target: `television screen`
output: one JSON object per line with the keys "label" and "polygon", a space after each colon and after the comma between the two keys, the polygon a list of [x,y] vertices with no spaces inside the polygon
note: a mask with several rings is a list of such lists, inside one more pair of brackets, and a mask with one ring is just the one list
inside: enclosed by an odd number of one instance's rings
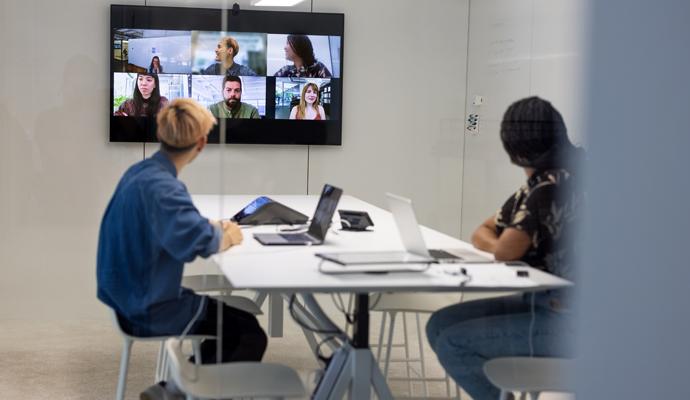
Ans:
{"label": "television screen", "polygon": [[156,113],[173,99],[183,97],[194,99],[209,109],[219,121],[209,136],[210,143],[299,144],[341,145],[343,31],[344,27],[344,14],[240,10],[238,14],[230,10],[172,7],[156,7],[111,5],[111,43],[110,142],[156,142]]}

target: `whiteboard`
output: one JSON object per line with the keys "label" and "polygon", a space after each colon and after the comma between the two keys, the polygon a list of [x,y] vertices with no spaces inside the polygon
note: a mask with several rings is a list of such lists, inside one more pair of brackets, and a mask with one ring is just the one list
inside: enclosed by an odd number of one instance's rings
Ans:
{"label": "whiteboard", "polygon": [[[479,129],[476,133],[465,130],[465,150],[463,162],[462,238],[467,240],[477,226],[493,214],[517,188],[527,180],[522,169],[511,164],[500,142],[500,123],[504,112],[512,102],[535,95],[550,101],[563,115],[571,140],[576,143],[585,143],[582,128],[582,114],[583,60],[585,32],[585,2],[578,0],[470,0],[467,91],[465,121],[470,114],[479,114]],[[482,96],[483,104],[473,105],[474,96]]]}

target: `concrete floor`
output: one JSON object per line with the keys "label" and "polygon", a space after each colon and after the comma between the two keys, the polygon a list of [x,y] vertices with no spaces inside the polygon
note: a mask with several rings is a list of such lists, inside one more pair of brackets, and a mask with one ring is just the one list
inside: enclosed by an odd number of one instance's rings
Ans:
{"label": "concrete floor", "polygon": [[[5,320],[0,323],[0,359],[4,361],[0,374],[0,399],[58,399],[85,400],[114,398],[122,343],[121,338],[109,320],[65,321],[45,321]],[[270,338],[265,360],[285,364],[297,370],[308,389],[312,388],[318,365],[311,353],[302,332],[286,313],[283,338]],[[126,399],[138,399],[139,392],[152,384],[158,347],[156,343],[134,343],[127,388]],[[422,388],[420,384],[409,385],[402,381],[389,381],[395,397],[422,396]],[[441,378],[445,374],[430,349],[425,347],[425,358],[428,375]],[[418,341],[414,326],[414,318],[411,314],[408,318],[408,340],[411,344],[412,356],[417,357]],[[436,397],[447,397],[445,382],[434,382],[429,385],[429,395]],[[338,322],[344,320],[333,306],[329,296],[321,297],[327,312]],[[371,330],[373,343],[377,342],[381,313],[372,313]],[[391,376],[402,376],[406,373],[404,364],[398,363],[391,366]],[[402,341],[402,327],[399,323],[396,336],[398,341]],[[261,325],[267,327],[265,315],[260,317]],[[540,398],[549,399],[564,398],[554,395]],[[393,356],[403,356],[401,347]],[[419,370],[419,364],[415,364],[413,374]],[[426,316],[422,315],[422,324],[426,323]]]}

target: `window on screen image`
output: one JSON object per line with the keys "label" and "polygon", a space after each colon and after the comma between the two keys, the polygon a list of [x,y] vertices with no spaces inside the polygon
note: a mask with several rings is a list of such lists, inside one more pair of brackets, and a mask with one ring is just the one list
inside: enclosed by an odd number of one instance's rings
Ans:
{"label": "window on screen image", "polygon": [[222,87],[223,100],[211,105],[209,109],[216,118],[239,119],[258,119],[260,116],[257,108],[250,104],[242,102],[242,81],[239,77],[233,76],[224,76]]}
{"label": "window on screen image", "polygon": [[151,117],[155,115],[164,107],[168,104],[168,99],[164,96],[160,96],[160,88],[159,79],[157,74],[137,74],[136,83],[132,97],[125,100],[114,113],[115,116]]}

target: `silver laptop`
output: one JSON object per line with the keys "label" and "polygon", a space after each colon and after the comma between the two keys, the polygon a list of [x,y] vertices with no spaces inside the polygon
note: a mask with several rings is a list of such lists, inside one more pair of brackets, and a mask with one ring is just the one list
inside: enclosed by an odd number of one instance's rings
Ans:
{"label": "silver laptop", "polygon": [[491,259],[468,249],[428,249],[424,240],[413,209],[411,200],[406,198],[389,193],[386,193],[389,209],[392,213],[401,239],[406,250],[410,253],[421,256],[430,257],[440,262],[482,263],[492,262]]}
{"label": "silver laptop", "polygon": [[323,243],[337,205],[342,194],[342,190],[336,187],[326,184],[323,188],[320,198],[308,231],[304,233],[286,233],[282,234],[272,233],[256,233],[252,236],[263,245],[319,245]]}

